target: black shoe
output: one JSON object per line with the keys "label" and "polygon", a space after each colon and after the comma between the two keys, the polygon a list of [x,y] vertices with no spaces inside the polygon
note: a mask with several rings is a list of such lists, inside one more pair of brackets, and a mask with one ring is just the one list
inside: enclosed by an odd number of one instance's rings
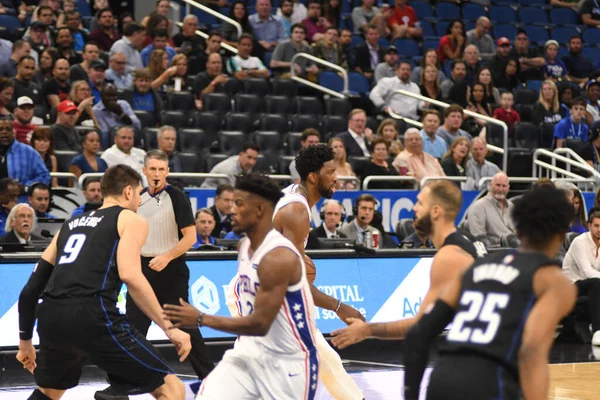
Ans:
{"label": "black shoe", "polygon": [[129,396],[127,395],[120,394],[115,391],[112,386],[110,386],[105,389],[104,390],[95,392],[94,399],[97,400],[129,400]]}

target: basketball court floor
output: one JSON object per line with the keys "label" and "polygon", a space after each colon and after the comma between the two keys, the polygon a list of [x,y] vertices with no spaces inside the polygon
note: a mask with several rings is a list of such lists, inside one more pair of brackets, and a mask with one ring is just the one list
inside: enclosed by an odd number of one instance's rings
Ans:
{"label": "basketball court floor", "polygon": [[[379,341],[371,341],[341,353],[346,367],[363,391],[367,400],[383,400],[402,399],[402,388],[404,377],[401,342]],[[600,386],[600,348],[594,349],[591,345],[575,344],[555,344],[551,354],[551,386],[549,399],[560,400],[594,400],[599,398]],[[15,352],[5,352],[0,355],[1,364],[0,375],[0,400],[26,400],[34,386],[33,378],[14,361]],[[102,372],[93,365],[85,366],[80,386],[67,392],[62,399],[69,400],[92,400],[95,391],[107,387]],[[183,381],[187,383],[195,382],[192,369],[188,363],[181,364],[176,361],[172,349],[164,348],[163,352]],[[320,400],[333,399],[320,384],[316,398]],[[227,347],[219,346],[211,346],[211,355],[218,359],[220,354]],[[131,400],[143,400],[153,398],[149,395],[131,396]],[[186,399],[194,399],[194,394],[186,384]],[[432,368],[428,368],[424,381],[425,385]],[[425,399],[425,391],[422,391],[421,399]],[[436,356],[432,355],[433,366]]]}

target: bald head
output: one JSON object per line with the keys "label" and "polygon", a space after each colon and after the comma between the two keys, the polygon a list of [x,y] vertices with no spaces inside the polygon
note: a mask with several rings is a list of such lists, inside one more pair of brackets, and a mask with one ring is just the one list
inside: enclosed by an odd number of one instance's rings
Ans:
{"label": "bald head", "polygon": [[222,61],[221,57],[219,53],[214,53],[210,54],[206,63],[206,68],[209,75],[213,77],[222,73]]}
{"label": "bald head", "polygon": [[490,187],[490,192],[493,197],[497,200],[501,201],[505,200],[510,187],[509,182],[508,176],[503,172],[499,172],[493,176],[492,181]]}
{"label": "bald head", "polygon": [[486,17],[482,16],[477,19],[475,30],[478,35],[478,36],[482,36],[488,33],[491,29],[491,24],[490,20]]}
{"label": "bald head", "polygon": [[484,138],[478,137],[474,137],[471,143],[472,147],[472,155],[475,161],[479,164],[483,164],[487,155],[487,144]]}

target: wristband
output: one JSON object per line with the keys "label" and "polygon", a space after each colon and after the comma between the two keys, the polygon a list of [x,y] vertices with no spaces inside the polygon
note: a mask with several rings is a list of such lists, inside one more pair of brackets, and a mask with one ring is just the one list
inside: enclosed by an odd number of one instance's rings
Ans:
{"label": "wristband", "polygon": [[198,318],[197,319],[197,323],[199,327],[202,327],[203,325],[203,319],[204,315],[201,311],[200,314]]}
{"label": "wristband", "polygon": [[336,309],[333,311],[337,313],[341,307],[342,303],[343,304],[341,300],[339,300],[336,308]]}

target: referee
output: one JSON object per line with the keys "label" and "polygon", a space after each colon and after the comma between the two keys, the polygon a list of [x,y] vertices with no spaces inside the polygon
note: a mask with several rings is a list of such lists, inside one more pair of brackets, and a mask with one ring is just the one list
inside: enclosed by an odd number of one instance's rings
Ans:
{"label": "referee", "polygon": [[[148,237],[141,251],[142,270],[153,289],[160,304],[179,304],[179,297],[188,302],[189,270],[185,261],[185,253],[196,243],[196,233],[194,217],[189,200],[182,190],[168,184],[166,180],[169,173],[168,156],[160,150],[152,150],[145,155],[143,172],[148,181],[148,187],[141,192],[141,203],[137,212],[148,221],[149,227]],[[200,379],[205,378],[215,366],[208,359],[205,345],[199,329],[185,331],[191,335],[192,349],[188,358],[191,362],[194,370]],[[151,321],[127,294],[126,313],[131,322],[143,335],[147,334]]]}

